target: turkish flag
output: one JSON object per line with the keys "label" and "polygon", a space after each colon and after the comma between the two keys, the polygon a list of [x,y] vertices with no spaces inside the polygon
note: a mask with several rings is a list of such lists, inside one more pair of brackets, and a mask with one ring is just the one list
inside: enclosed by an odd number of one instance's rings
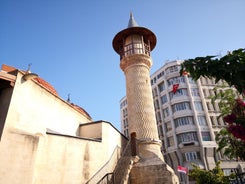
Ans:
{"label": "turkish flag", "polygon": [[178,91],[179,84],[173,84],[173,87],[172,92],[175,93],[176,93],[177,89]]}
{"label": "turkish flag", "polygon": [[188,170],[188,168],[182,166],[178,166],[177,169],[178,172],[181,172],[187,174]]}
{"label": "turkish flag", "polygon": [[186,71],[183,71],[182,74],[183,75],[187,75],[190,74]]}

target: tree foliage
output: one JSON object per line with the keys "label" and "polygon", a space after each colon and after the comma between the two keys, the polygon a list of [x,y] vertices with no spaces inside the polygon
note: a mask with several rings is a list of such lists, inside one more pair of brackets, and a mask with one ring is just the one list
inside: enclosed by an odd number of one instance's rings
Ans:
{"label": "tree foliage", "polygon": [[220,166],[220,162],[217,162],[215,167],[211,170],[204,170],[202,169],[198,166],[194,164],[191,166],[193,166],[193,170],[189,173],[189,176],[193,178],[196,182],[198,184],[229,184],[229,178],[228,176],[224,176],[224,174]]}
{"label": "tree foliage", "polygon": [[237,98],[238,95],[234,93],[234,90],[225,88],[221,89],[216,88],[216,95],[213,99],[213,101],[218,99],[221,111],[221,115],[226,123],[227,123],[227,127],[221,130],[217,135],[216,140],[219,146],[218,150],[224,149],[224,154],[230,158],[237,158],[244,160],[245,158],[244,154],[245,152],[245,103],[244,99],[245,95],[245,48],[240,48],[242,49],[235,50],[220,58],[216,56],[197,57],[194,59],[189,59],[184,61],[181,66],[180,74],[188,73],[195,81],[201,77],[215,78],[216,83],[220,80],[226,81],[229,86],[235,87],[240,94],[240,98]]}
{"label": "tree foliage", "polygon": [[[216,95],[211,98],[213,103],[217,100],[219,100],[219,106],[221,111],[221,115],[226,123],[227,123],[227,130],[235,137],[231,138],[233,139],[237,138],[240,142],[241,139],[245,144],[245,101],[241,97],[237,98],[238,95],[236,93],[233,88],[227,88],[224,86],[217,86],[213,89]],[[244,148],[244,153],[245,151],[245,146]],[[225,136],[229,136],[231,135],[227,135]]]}
{"label": "tree foliage", "polygon": [[223,154],[229,158],[229,159],[233,159],[245,161],[245,142],[241,140],[234,137],[232,133],[229,132],[227,128],[222,128],[216,136],[216,138],[215,138],[218,145],[218,147],[217,151],[223,151]]}
{"label": "tree foliage", "polygon": [[240,48],[242,49],[235,50],[220,58],[216,58],[218,57],[216,56],[196,57],[195,59],[189,59],[182,63],[180,73],[182,74],[184,71],[190,73],[193,79],[197,80],[201,76],[211,78],[215,78],[217,83],[220,79],[227,81],[226,82],[231,86],[235,86],[240,93],[244,92],[245,90],[245,74],[244,76],[245,70],[245,48]]}

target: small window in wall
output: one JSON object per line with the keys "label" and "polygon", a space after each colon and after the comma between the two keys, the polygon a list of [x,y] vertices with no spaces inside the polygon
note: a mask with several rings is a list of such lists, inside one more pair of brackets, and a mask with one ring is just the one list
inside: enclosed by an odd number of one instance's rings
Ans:
{"label": "small window in wall", "polygon": [[167,139],[167,146],[169,147],[174,146],[174,140],[173,136],[169,137]]}
{"label": "small window in wall", "polygon": [[127,137],[129,137],[128,133],[128,129],[125,129],[124,131],[124,135]]}
{"label": "small window in wall", "polygon": [[192,161],[200,159],[200,153],[198,152],[187,152],[183,154],[183,157],[184,161]]}
{"label": "small window in wall", "polygon": [[177,103],[173,105],[172,104],[172,109],[174,113],[178,111],[187,110],[191,110],[190,103],[188,102],[180,102],[182,103]]}
{"label": "small window in wall", "polygon": [[191,92],[192,96],[200,97],[198,96],[200,96],[198,88],[191,88]]}
{"label": "small window in wall", "polygon": [[163,122],[162,121],[162,120],[160,112],[159,111],[156,113],[156,117],[157,123]]}
{"label": "small window in wall", "polygon": [[182,117],[174,119],[175,126],[176,128],[180,126],[191,125],[195,124],[193,122],[193,117],[191,116],[185,116],[187,117]]}
{"label": "small window in wall", "polygon": [[158,85],[159,91],[160,92],[161,92],[165,90],[165,84],[166,83],[162,82]]}
{"label": "small window in wall", "polygon": [[161,103],[164,104],[168,101],[167,97],[168,96],[164,95],[162,96],[161,97]]}
{"label": "small window in wall", "polygon": [[169,112],[169,108],[167,106],[164,110],[163,108],[163,116],[164,118],[168,117],[170,113]]}
{"label": "small window in wall", "polygon": [[198,111],[203,111],[203,107],[201,101],[194,101],[195,109]]}
{"label": "small window in wall", "polygon": [[171,131],[172,129],[171,122],[169,121],[165,123],[165,127],[166,131]]}
{"label": "small window in wall", "polygon": [[179,72],[180,66],[179,65],[175,65],[175,66],[168,67],[166,70],[166,72],[167,74],[175,72]]}
{"label": "small window in wall", "polygon": [[163,137],[163,129],[162,125],[159,125],[158,128],[158,132],[160,137]]}
{"label": "small window in wall", "polygon": [[198,116],[198,124],[202,126],[206,126],[207,124],[206,117],[204,116]]}
{"label": "small window in wall", "polygon": [[157,75],[157,79],[162,78],[160,77],[164,76],[164,71],[163,71]]}
{"label": "small window in wall", "polygon": [[203,142],[204,141],[211,141],[211,139],[210,132],[201,132]]}
{"label": "small window in wall", "polygon": [[157,99],[154,101],[155,103],[154,102],[155,110],[159,109],[160,107],[158,99]]}
{"label": "small window in wall", "polygon": [[177,135],[178,141],[180,143],[187,143],[195,141],[198,141],[197,137],[197,133],[195,132],[189,132],[187,133],[182,133]]}
{"label": "small window in wall", "polygon": [[152,90],[153,96],[154,97],[158,96],[157,88],[156,87]]}

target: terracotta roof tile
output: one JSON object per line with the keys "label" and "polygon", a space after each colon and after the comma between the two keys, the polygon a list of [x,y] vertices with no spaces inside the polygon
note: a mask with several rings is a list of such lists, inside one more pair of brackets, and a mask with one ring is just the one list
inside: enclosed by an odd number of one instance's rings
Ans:
{"label": "terracotta roof tile", "polygon": [[33,79],[36,81],[42,86],[55,95],[59,96],[58,95],[58,94],[54,87],[51,85],[46,81],[39,77]]}
{"label": "terracotta roof tile", "polygon": [[17,69],[11,66],[10,66],[3,64],[2,65],[2,71],[4,71],[8,73],[12,72],[17,70]]}
{"label": "terracotta roof tile", "polygon": [[71,104],[73,108],[78,110],[80,112],[86,116],[88,117],[86,118],[92,119],[90,115],[82,108],[79,106],[75,104],[71,103]]}

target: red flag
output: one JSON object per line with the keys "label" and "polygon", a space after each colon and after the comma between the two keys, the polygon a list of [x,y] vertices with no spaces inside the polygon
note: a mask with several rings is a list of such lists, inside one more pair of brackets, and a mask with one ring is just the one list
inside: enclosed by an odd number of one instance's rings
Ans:
{"label": "red flag", "polygon": [[182,166],[178,166],[177,169],[178,172],[181,172],[187,174],[188,170],[188,168]]}
{"label": "red flag", "polygon": [[173,84],[173,87],[172,92],[175,93],[176,93],[177,89],[178,91],[179,84]]}
{"label": "red flag", "polygon": [[183,71],[182,74],[183,75],[187,75],[190,74],[186,71]]}

